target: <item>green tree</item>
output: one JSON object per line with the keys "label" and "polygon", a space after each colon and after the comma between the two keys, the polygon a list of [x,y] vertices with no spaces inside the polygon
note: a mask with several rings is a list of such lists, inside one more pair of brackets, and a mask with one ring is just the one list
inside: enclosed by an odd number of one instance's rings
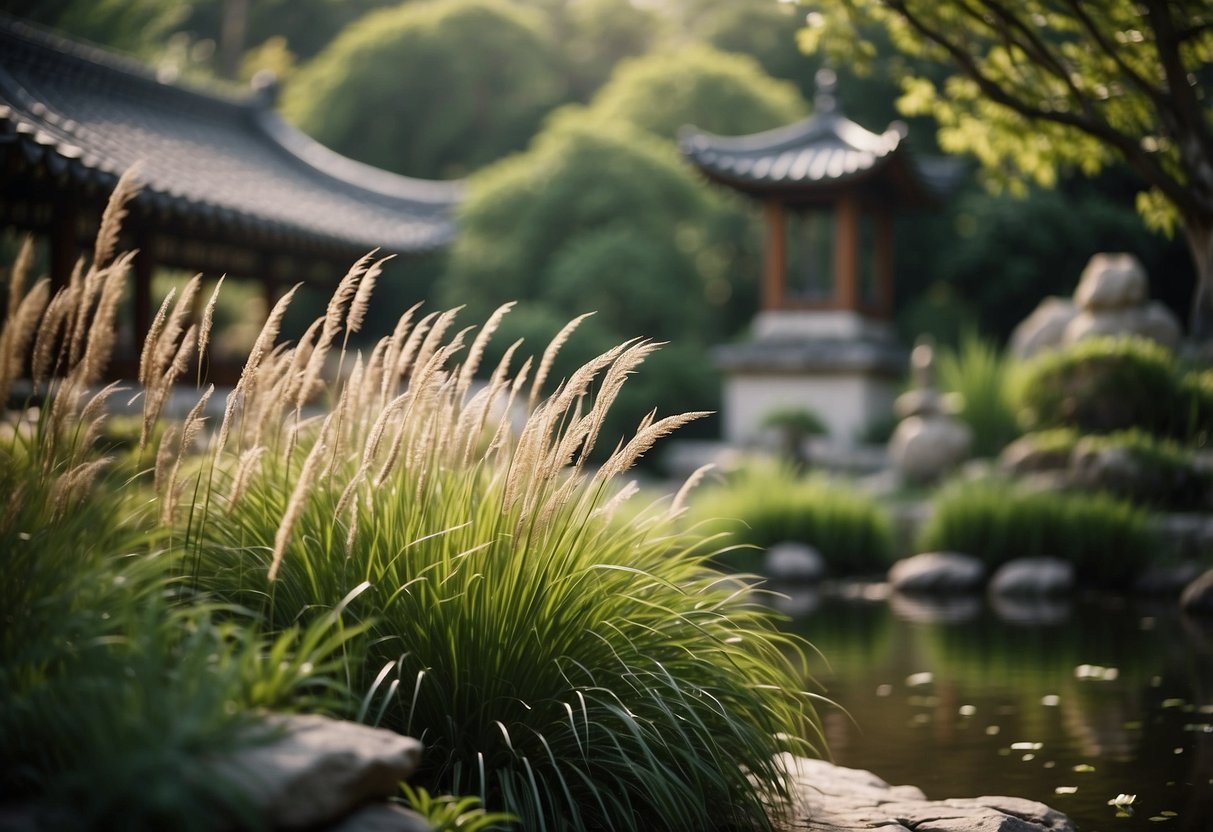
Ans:
{"label": "green tree", "polygon": [[591,103],[588,114],[603,123],[627,123],[664,138],[673,139],[681,126],[691,123],[702,129],[724,135],[746,134],[789,124],[804,116],[808,108],[794,84],[770,78],[755,59],[748,56],[723,52],[704,44],[691,43],[672,51],[651,54],[622,63]]}
{"label": "green tree", "polygon": [[538,137],[530,149],[488,168],[470,180],[444,286],[444,302],[464,304],[472,316],[484,316],[501,303],[517,299],[538,300],[555,308],[562,318],[598,309],[598,323],[625,337],[681,338],[702,335],[707,327],[704,299],[714,281],[725,280],[724,267],[712,261],[710,223],[720,205],[677,156],[672,146],[621,124],[604,124],[567,112]]}
{"label": "green tree", "polygon": [[951,4],[928,0],[824,0],[808,16],[801,43],[809,53],[822,51],[838,59],[863,61],[875,52],[857,43],[858,33],[881,26],[897,49],[911,56],[947,63],[955,70],[942,83],[914,75],[903,78],[905,112],[933,114],[940,126],[939,141],[946,150],[975,153],[992,183],[1022,187],[1027,180],[1052,186],[1060,170],[1074,168],[1091,175],[1116,162],[1126,163],[1149,188],[1138,196],[1138,207],[1152,227],[1170,229],[1178,222],[1185,233],[1196,266],[1197,281],[1191,314],[1191,336],[1198,341],[1213,337],[1213,125],[1207,92],[1213,79],[1213,11],[1205,2],[1107,0],[1096,5],[1072,0],[965,0]]}
{"label": "green tree", "polygon": [[524,146],[549,110],[564,99],[565,88],[544,18],[534,10],[500,0],[436,0],[372,12],[345,29],[325,49],[295,75],[285,91],[283,110],[301,128],[337,151],[373,165],[416,177],[445,178],[463,175]]}
{"label": "green tree", "polygon": [[653,8],[643,7],[628,0],[534,0],[550,5],[549,15],[555,32],[557,47],[564,64],[571,98],[577,101],[588,101],[610,77],[620,60],[645,54],[657,48],[669,36],[666,21]]}
{"label": "green tree", "polygon": [[[665,413],[692,408],[715,409],[718,388],[705,349],[720,334],[729,290],[727,252],[720,250],[713,233],[724,209],[718,196],[697,180],[671,144],[623,124],[603,124],[574,109],[556,118],[525,153],[505,159],[472,177],[460,218],[460,231],[450,251],[448,272],[440,287],[442,304],[464,304],[471,319],[482,318],[503,302],[522,299],[523,305],[504,320],[500,345],[525,336],[530,353],[538,349],[572,316],[596,311],[565,350],[554,377],[624,338],[640,337],[673,342],[642,372],[635,385],[636,405],[622,400],[609,431],[611,442],[655,403]],[[672,349],[680,361],[666,360]]]}

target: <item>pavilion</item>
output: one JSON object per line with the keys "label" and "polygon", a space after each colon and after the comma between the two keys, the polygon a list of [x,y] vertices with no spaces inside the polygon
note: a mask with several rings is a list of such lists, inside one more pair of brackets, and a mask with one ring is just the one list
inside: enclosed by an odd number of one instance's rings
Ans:
{"label": "pavilion", "polygon": [[745,194],[763,205],[766,233],[760,309],[749,341],[718,347],[715,357],[725,374],[724,439],[735,444],[750,444],[761,439],[763,418],[778,410],[809,408],[825,422],[832,438],[850,444],[873,422],[891,411],[897,383],[907,367],[907,353],[894,336],[891,321],[894,305],[893,218],[908,207],[930,205],[954,183],[958,170],[950,161],[921,159],[910,154],[904,124],[895,123],[880,135],[846,119],[836,106],[833,71],[819,71],[814,114],[800,123],[753,135],[726,138],[686,127],[679,136],[682,153],[710,180]]}
{"label": "pavilion", "polygon": [[454,237],[453,212],[461,196],[463,183],[419,180],[376,169],[336,154],[285,123],[274,111],[276,85],[271,81],[242,96],[202,89],[160,77],[130,59],[62,37],[10,17],[0,16],[0,226],[31,232],[49,242],[49,270],[54,284],[62,285],[96,233],[104,203],[120,175],[136,163],[142,188],[125,223],[123,245],[140,250],[134,264],[133,322],[135,343],[140,343],[150,323],[152,271],[161,266],[260,281],[268,301],[294,282],[319,285],[335,283],[356,259],[372,250],[409,257],[445,246]]}

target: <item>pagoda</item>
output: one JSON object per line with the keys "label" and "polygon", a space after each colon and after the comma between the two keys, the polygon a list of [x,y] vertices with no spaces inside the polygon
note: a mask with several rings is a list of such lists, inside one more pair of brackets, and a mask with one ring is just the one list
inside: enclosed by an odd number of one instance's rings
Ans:
{"label": "pagoda", "polygon": [[772,412],[798,408],[810,409],[822,419],[834,440],[851,444],[873,422],[888,417],[908,355],[895,338],[891,322],[894,305],[893,218],[899,211],[932,203],[954,180],[956,171],[950,163],[911,157],[904,124],[896,122],[879,135],[846,118],[836,105],[836,75],[827,69],[818,72],[814,115],[796,124],[748,136],[720,137],[689,127],[680,132],[680,150],[708,179],[744,194],[762,204],[765,222],[765,247],[760,309],[748,341],[717,348],[716,359],[725,375],[724,434],[730,443],[751,444],[761,439],[763,419]]}

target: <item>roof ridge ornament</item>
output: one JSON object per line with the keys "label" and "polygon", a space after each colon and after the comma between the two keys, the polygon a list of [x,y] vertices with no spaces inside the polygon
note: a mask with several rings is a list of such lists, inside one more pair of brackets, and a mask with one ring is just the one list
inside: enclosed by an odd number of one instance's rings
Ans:
{"label": "roof ridge ornament", "polygon": [[815,73],[815,84],[816,90],[814,100],[815,113],[819,115],[832,115],[838,113],[836,93],[837,87],[837,75],[835,71],[827,67],[823,67]]}

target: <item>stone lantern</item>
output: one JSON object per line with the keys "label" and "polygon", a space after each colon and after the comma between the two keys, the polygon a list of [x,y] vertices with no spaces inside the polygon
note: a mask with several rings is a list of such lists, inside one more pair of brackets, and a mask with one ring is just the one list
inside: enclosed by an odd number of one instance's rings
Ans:
{"label": "stone lantern", "polygon": [[851,443],[872,420],[888,418],[897,382],[906,367],[906,352],[893,336],[891,322],[894,300],[893,216],[901,209],[930,203],[954,176],[955,167],[911,158],[904,124],[896,123],[877,135],[843,116],[835,101],[835,73],[824,69],[818,73],[814,115],[796,124],[753,135],[726,138],[685,127],[680,136],[680,150],[709,179],[746,195],[762,204],[765,220],[765,250],[760,309],[749,341],[719,348],[716,360],[725,373],[724,428],[726,441],[745,444],[759,440],[764,415],[774,410],[801,407],[819,414],[833,439]]}

